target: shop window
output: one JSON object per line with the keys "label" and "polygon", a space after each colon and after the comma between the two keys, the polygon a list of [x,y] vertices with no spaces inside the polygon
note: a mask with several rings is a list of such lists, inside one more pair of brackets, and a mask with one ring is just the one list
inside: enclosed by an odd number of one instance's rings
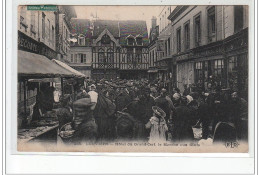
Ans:
{"label": "shop window", "polygon": [[195,27],[194,30],[195,38],[194,36],[195,40],[195,44],[196,48],[198,46],[200,46],[201,38],[201,27],[200,16],[197,16],[194,20]]}
{"label": "shop window", "polygon": [[228,84],[231,89],[237,91],[238,89],[238,62],[237,57],[230,57],[228,60]]}
{"label": "shop window", "polygon": [[181,28],[177,29],[177,51],[178,53],[181,52]]}
{"label": "shop window", "polygon": [[210,42],[215,41],[216,37],[215,39],[216,33],[216,27],[215,22],[216,24],[215,17],[215,6],[214,6],[209,9],[208,10],[208,41]]}
{"label": "shop window", "polygon": [[243,6],[236,5],[235,7],[234,5],[234,29],[235,33],[238,32],[243,29],[243,21],[244,23],[243,18]]}
{"label": "shop window", "polygon": [[196,62],[195,65],[195,80],[197,84],[201,83],[203,80],[203,62]]}
{"label": "shop window", "polygon": [[187,22],[184,27],[184,34],[185,46],[185,50],[188,50],[190,47],[190,24],[191,23]]}
{"label": "shop window", "polygon": [[171,48],[170,42],[170,38],[168,38],[168,55],[170,55],[170,46]]}
{"label": "shop window", "polygon": [[219,85],[224,85],[225,80],[224,79],[224,60],[222,59],[218,59],[220,60],[215,60],[214,63],[214,74],[216,78],[216,83]]}

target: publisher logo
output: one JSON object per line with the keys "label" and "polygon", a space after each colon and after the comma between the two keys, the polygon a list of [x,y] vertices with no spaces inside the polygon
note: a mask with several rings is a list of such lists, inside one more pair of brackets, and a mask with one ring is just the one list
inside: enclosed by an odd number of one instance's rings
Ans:
{"label": "publisher logo", "polygon": [[226,142],[225,144],[226,148],[237,148],[239,144],[237,143],[239,142]]}

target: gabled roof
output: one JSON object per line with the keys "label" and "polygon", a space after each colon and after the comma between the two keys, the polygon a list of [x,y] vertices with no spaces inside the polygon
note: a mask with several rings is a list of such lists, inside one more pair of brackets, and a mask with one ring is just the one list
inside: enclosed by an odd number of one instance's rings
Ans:
{"label": "gabled roof", "polygon": [[98,20],[94,22],[94,25],[93,38],[96,38],[107,28],[110,33],[116,38],[120,38],[119,42],[121,46],[122,45],[126,45],[127,42],[126,41],[127,36],[131,35],[135,36],[134,37],[138,35],[143,38],[143,41],[144,45],[148,45],[149,41],[148,40],[148,33],[146,23],[146,21],[136,20],[124,20],[126,21],[118,20]]}
{"label": "gabled roof", "polygon": [[94,20],[93,26],[94,24],[93,37],[96,38],[107,28],[110,32],[115,38],[120,36],[119,35],[118,21],[110,20],[96,20],[95,22]]}

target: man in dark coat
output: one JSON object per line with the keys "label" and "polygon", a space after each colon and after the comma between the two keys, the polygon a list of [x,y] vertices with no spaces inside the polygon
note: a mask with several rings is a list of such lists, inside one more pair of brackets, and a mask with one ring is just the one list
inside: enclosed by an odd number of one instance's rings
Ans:
{"label": "man in dark coat", "polygon": [[152,97],[150,97],[150,88],[148,88],[142,87],[141,90],[139,97],[139,99],[136,99],[127,106],[127,108],[126,112],[133,116],[136,121],[136,123],[134,131],[134,139],[141,140],[146,140],[149,135],[149,131],[145,129],[145,125],[149,120],[151,117],[153,113],[152,108],[155,104],[155,103]]}
{"label": "man in dark coat", "polygon": [[98,126],[98,139],[101,141],[106,141],[114,139],[115,133],[115,117],[114,115],[116,107],[114,103],[111,100],[104,96],[104,94],[100,93],[99,94],[97,104],[94,111],[94,116]]}
{"label": "man in dark coat", "polygon": [[90,98],[81,98],[83,99],[79,99],[73,103],[73,108],[75,112],[75,114],[73,122],[73,127],[75,130],[73,137],[73,142],[76,144],[82,144],[91,143],[95,143],[98,135],[97,126],[94,119],[93,112],[91,109],[92,104]]}
{"label": "man in dark coat", "polygon": [[174,107],[173,116],[173,121],[174,125],[173,132],[173,136],[172,138],[174,142],[180,142],[191,141],[195,138],[194,137],[191,124],[190,125],[190,121],[191,115],[192,115],[190,110],[187,106],[187,101],[186,97],[181,97],[180,104],[180,105],[175,108]]}
{"label": "man in dark coat", "polygon": [[232,97],[232,101],[231,106],[233,113],[234,123],[237,131],[238,139],[245,141],[247,141],[248,137],[248,104],[246,100],[238,96],[237,92],[233,92],[231,95]]}
{"label": "man in dark coat", "polygon": [[122,111],[129,103],[130,105],[131,99],[131,98],[129,94],[129,91],[124,87],[119,94],[115,99],[116,109],[118,111]]}

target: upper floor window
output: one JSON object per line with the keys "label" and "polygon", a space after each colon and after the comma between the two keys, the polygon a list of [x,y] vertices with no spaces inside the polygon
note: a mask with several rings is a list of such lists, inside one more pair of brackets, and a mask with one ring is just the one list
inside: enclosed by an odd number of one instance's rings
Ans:
{"label": "upper floor window", "polygon": [[48,36],[47,36],[50,41],[51,37],[51,33],[50,20],[48,18],[48,24],[47,28],[48,32]]}
{"label": "upper floor window", "polygon": [[215,6],[214,6],[209,9],[208,10],[208,38],[209,42],[215,41],[216,31],[216,27],[215,22],[216,24],[215,17]]}
{"label": "upper floor window", "polygon": [[71,62],[73,62],[73,54],[71,54]]}
{"label": "upper floor window", "polygon": [[177,51],[178,53],[181,52],[181,28],[177,29]]}
{"label": "upper floor window", "polygon": [[42,15],[42,37],[44,40],[45,36],[45,16],[46,16],[43,12]]}
{"label": "upper floor window", "polygon": [[143,43],[142,37],[137,37],[136,40],[136,44],[140,46],[144,44]]}
{"label": "upper floor window", "polygon": [[107,62],[109,63],[113,63],[114,61],[114,53],[112,49],[109,49],[107,52]]}
{"label": "upper floor window", "polygon": [[84,46],[85,44],[85,40],[84,35],[83,37],[82,35],[78,37],[78,43],[80,46]]}
{"label": "upper floor window", "polygon": [[133,59],[133,48],[127,48],[127,61],[128,63],[132,63]]}
{"label": "upper floor window", "polygon": [[28,26],[26,23],[26,6],[21,6],[20,15],[20,28],[21,30],[23,26],[25,30],[26,33]]}
{"label": "upper floor window", "polygon": [[188,50],[190,47],[190,24],[188,21],[184,26],[184,36],[185,46],[185,50]]}
{"label": "upper floor window", "polygon": [[101,38],[101,44],[106,44],[104,45],[109,44],[110,44],[111,39],[110,38],[107,34],[105,35]]}
{"label": "upper floor window", "polygon": [[243,29],[243,21],[244,23],[243,18],[243,14],[244,16],[243,11],[243,6],[239,5],[235,5],[237,6],[234,6],[234,31],[235,33],[238,32]]}
{"label": "upper floor window", "polygon": [[31,23],[30,30],[31,36],[35,36],[34,37],[36,36],[36,32],[35,25],[36,27],[35,22],[35,14],[36,12],[35,11],[31,11]]}
{"label": "upper floor window", "polygon": [[54,35],[55,37],[54,30],[54,26],[52,26],[52,39],[51,39],[54,45],[54,39],[55,41],[54,37],[55,39]]}
{"label": "upper floor window", "polygon": [[194,20],[195,28],[195,32],[194,30],[195,36],[194,35],[195,38],[195,46],[199,46],[201,41],[201,27],[200,16],[197,16]]}
{"label": "upper floor window", "polygon": [[98,62],[100,63],[104,63],[105,61],[105,54],[103,50],[101,50],[103,49],[99,50],[98,57]]}
{"label": "upper floor window", "polygon": [[168,44],[167,48],[168,46],[168,55],[172,54],[170,53],[171,51],[170,52],[171,48],[170,50],[171,46],[170,39],[169,37],[167,42]]}
{"label": "upper floor window", "polygon": [[[136,48],[136,59],[138,60],[135,60],[139,63],[143,62],[142,61],[142,48]],[[151,52],[150,53],[151,55]]]}
{"label": "upper floor window", "polygon": [[132,46],[134,45],[134,37],[132,36],[128,36],[127,39],[127,45]]}

